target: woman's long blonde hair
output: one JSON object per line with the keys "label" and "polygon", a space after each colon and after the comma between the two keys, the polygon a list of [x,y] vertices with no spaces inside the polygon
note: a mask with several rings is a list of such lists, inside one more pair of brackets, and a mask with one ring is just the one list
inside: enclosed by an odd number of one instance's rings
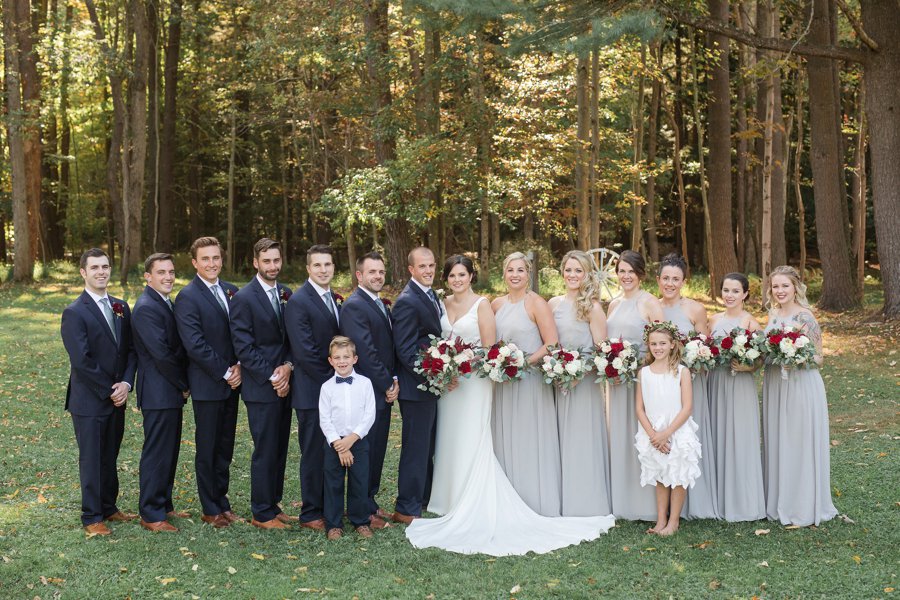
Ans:
{"label": "woman's long blonde hair", "polygon": [[669,355],[667,363],[667,367],[674,375],[678,375],[678,368],[683,356],[683,346],[681,337],[675,325],[668,321],[655,321],[645,326],[644,331],[644,338],[645,342],[648,346],[648,350],[645,358],[645,365],[650,366],[655,360],[649,349],[649,336],[653,333],[659,332],[665,334],[672,342],[673,348]]}
{"label": "woman's long blonde hair", "polygon": [[531,260],[526,254],[517,251],[510,254],[505,258],[502,264],[502,270],[504,274],[507,268],[510,263],[516,260],[522,260],[525,264],[527,273],[528,272],[530,275],[533,269],[533,264]]}
{"label": "woman's long blonde hair", "polygon": [[787,277],[791,282],[795,288],[795,300],[801,307],[810,308],[809,302],[806,296],[807,287],[802,281],[799,273],[794,267],[787,265],[783,265],[774,268],[767,278],[764,290],[764,298],[765,306],[769,311],[773,308],[780,308],[780,304],[776,301],[771,292],[771,288],[773,277],[777,275],[781,275]]}
{"label": "woman's long blonde hair", "polygon": [[580,265],[584,271],[585,275],[575,300],[575,306],[576,318],[581,321],[589,322],[594,302],[600,302],[600,292],[599,279],[596,266],[591,256],[586,252],[579,250],[572,250],[565,254],[560,264],[560,272],[564,273],[566,263],[571,259],[575,259]]}

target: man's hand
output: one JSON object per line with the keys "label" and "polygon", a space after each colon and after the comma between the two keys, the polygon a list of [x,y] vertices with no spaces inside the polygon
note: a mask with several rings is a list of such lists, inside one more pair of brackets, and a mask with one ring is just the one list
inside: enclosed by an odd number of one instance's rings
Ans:
{"label": "man's hand", "polygon": [[400,389],[398,381],[395,379],[391,388],[388,389],[385,394],[385,401],[388,403],[392,403],[398,398]]}
{"label": "man's hand", "polygon": [[225,382],[233,389],[235,389],[241,385],[241,374],[240,365],[239,363],[230,367],[231,372],[231,376]]}
{"label": "man's hand", "polygon": [[286,365],[281,365],[274,370],[270,380],[275,390],[279,397],[285,397],[289,391],[290,383],[291,368]]}
{"label": "man's hand", "polygon": [[117,382],[112,387],[113,392],[109,395],[113,403],[116,407],[124,405],[131,387],[125,382]]}

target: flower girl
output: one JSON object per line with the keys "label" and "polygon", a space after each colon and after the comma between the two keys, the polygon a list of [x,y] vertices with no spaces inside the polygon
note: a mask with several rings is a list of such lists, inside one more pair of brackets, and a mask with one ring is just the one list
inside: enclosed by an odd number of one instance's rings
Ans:
{"label": "flower girl", "polygon": [[657,523],[647,532],[667,536],[672,535],[678,530],[681,511],[686,497],[686,489],[692,486],[701,473],[699,466],[701,450],[697,434],[698,426],[692,418],[692,383],[689,370],[680,364],[682,347],[677,327],[668,321],[656,322],[645,326],[644,339],[648,349],[647,365],[640,370],[635,392],[636,412],[640,425],[635,436],[635,444],[641,466],[641,486],[656,485]]}

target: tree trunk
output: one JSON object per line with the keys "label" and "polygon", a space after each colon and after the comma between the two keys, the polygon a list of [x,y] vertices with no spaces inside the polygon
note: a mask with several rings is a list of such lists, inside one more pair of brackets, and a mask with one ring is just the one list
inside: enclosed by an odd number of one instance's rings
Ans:
{"label": "tree trunk", "polygon": [[[844,200],[839,123],[836,118],[836,108],[839,103],[834,84],[835,63],[831,60],[817,57],[807,57],[807,68],[809,83],[810,126],[811,136],[810,152],[814,187],[816,232],[817,244],[822,265],[823,283],[819,306],[827,310],[841,311],[858,306],[850,260],[850,251],[847,235],[846,208],[842,207]],[[811,43],[825,45],[832,44],[832,21],[835,16],[831,11],[829,0],[810,0],[810,8],[814,11],[809,37]]]}
{"label": "tree trunk", "polygon": [[857,121],[859,129],[857,137],[855,153],[855,166],[852,184],[853,192],[852,196],[853,208],[852,248],[856,264],[856,272],[857,294],[862,302],[864,293],[865,273],[866,214],[867,194],[866,159],[867,133],[867,122],[865,114],[865,79],[862,80],[859,92]]}
{"label": "tree trunk", "polygon": [[803,79],[802,73],[799,73],[795,85],[795,110],[797,125],[797,144],[795,152],[793,170],[794,190],[796,199],[798,215],[798,241],[800,253],[799,271],[802,277],[805,273],[807,261],[805,209],[801,191],[801,161],[803,152],[804,138]]}
{"label": "tree trunk", "polygon": [[[706,201],[709,206],[707,226],[712,230],[707,233],[707,242],[713,245],[708,250],[712,298],[720,287],[725,274],[738,269],[733,236],[719,233],[712,236],[712,232],[732,232],[731,121],[729,55],[730,41],[726,36],[710,33],[706,43],[714,55],[709,70],[707,113],[709,125],[709,165],[708,169],[709,189]],[[728,1],[724,0],[708,0],[708,6],[711,17],[727,24],[729,19]],[[701,142],[697,148],[703,148]]]}
{"label": "tree trunk", "polygon": [[900,318],[900,237],[897,233],[900,229],[900,163],[897,159],[900,155],[900,90],[895,80],[900,71],[900,13],[894,0],[860,0],[864,30],[879,44],[880,51],[869,53],[865,76],[867,118],[872,125],[869,132],[869,150],[871,165],[871,182],[874,210],[874,219],[878,254],[884,291],[884,315],[890,318]]}
{"label": "tree trunk", "polygon": [[232,109],[229,145],[228,193],[227,216],[226,254],[228,258],[228,271],[233,273],[235,269],[235,180],[236,146],[237,131],[236,122],[236,110]]}
{"label": "tree trunk", "polygon": [[41,82],[37,67],[38,57],[34,41],[34,30],[32,26],[30,0],[16,0],[15,5],[16,33],[17,33],[19,69],[23,116],[22,130],[24,149],[25,170],[29,228],[30,252],[34,260],[40,255],[45,258],[43,228],[41,222],[42,144],[41,133]]}
{"label": "tree trunk", "polygon": [[575,77],[576,87],[576,117],[577,125],[575,145],[575,207],[577,248],[587,251],[590,247],[590,235],[591,229],[589,195],[590,116],[589,97],[589,56],[579,56],[577,60]]}
{"label": "tree trunk", "polygon": [[[601,199],[597,187],[597,171],[599,160],[600,141],[599,132],[599,92],[600,86],[599,47],[595,46],[591,52],[590,112],[591,130],[589,193],[590,207],[590,248],[600,248],[600,205]],[[526,209],[526,240],[533,241],[533,214],[530,209]]]}
{"label": "tree trunk", "polygon": [[162,130],[160,142],[159,157],[157,250],[170,253],[175,249],[174,222],[176,211],[176,204],[173,192],[174,169],[177,159],[176,121],[177,115],[178,68],[181,42],[182,0],[172,0],[168,25],[168,35],[165,49],[164,68],[164,101]]}
{"label": "tree trunk", "polygon": [[687,241],[687,208],[686,195],[681,157],[681,133],[676,121],[674,108],[670,108],[664,97],[665,90],[661,89],[661,97],[664,110],[673,133],[673,166],[678,194],[679,218],[679,229],[680,251],[688,266],[688,273],[685,274],[688,279],[690,276],[690,258]]}
{"label": "tree trunk", "polygon": [[[662,83],[659,79],[659,73],[655,73],[653,77],[648,125],[648,149],[647,156],[648,172],[645,195],[644,218],[646,222],[646,248],[651,261],[658,262],[659,258],[658,237],[656,223],[655,187],[656,183],[655,173],[658,144],[658,121]],[[662,57],[659,42],[651,45],[650,49],[651,57],[656,58],[656,67],[661,73]]]}
{"label": "tree trunk", "polygon": [[145,0],[149,43],[147,75],[147,110],[148,114],[147,153],[145,180],[147,188],[147,201],[143,203],[143,226],[145,230],[142,245],[154,252],[161,250],[159,246],[159,194],[160,178],[159,167],[161,147],[159,118],[160,114],[159,47],[159,15],[160,9],[158,0]]}
{"label": "tree trunk", "polygon": [[476,141],[477,145],[476,160],[478,175],[478,196],[480,203],[480,251],[479,256],[480,268],[483,273],[488,273],[491,265],[491,217],[487,184],[490,171],[490,161],[491,147],[489,115],[485,97],[485,63],[483,31],[479,29],[475,35],[475,49],[469,51],[469,67],[471,82],[471,92],[476,114]]}
{"label": "tree trunk", "polygon": [[774,225],[772,216],[773,210],[773,190],[774,186],[773,177],[773,159],[774,142],[773,138],[774,122],[775,88],[774,75],[770,74],[765,80],[765,106],[762,172],[763,176],[762,195],[761,246],[761,276],[764,281],[772,269],[773,253],[772,242]]}
{"label": "tree trunk", "polygon": [[642,200],[641,165],[643,158],[644,114],[643,108],[645,95],[644,84],[644,74],[646,70],[646,45],[641,45],[641,72],[637,82],[638,90],[636,102],[632,110],[633,160],[635,172],[633,177],[632,186],[631,214],[632,219],[631,249],[646,255],[642,250],[643,231],[642,222]]}

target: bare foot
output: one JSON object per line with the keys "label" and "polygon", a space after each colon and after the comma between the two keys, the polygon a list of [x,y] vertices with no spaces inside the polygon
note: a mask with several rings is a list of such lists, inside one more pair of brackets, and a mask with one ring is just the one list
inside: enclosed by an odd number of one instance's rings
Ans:
{"label": "bare foot", "polygon": [[677,532],[679,527],[677,523],[670,523],[666,525],[666,527],[656,533],[659,535],[665,537],[673,535]]}
{"label": "bare foot", "polygon": [[659,534],[667,525],[666,521],[659,520],[653,527],[647,529],[645,533],[650,534]]}

